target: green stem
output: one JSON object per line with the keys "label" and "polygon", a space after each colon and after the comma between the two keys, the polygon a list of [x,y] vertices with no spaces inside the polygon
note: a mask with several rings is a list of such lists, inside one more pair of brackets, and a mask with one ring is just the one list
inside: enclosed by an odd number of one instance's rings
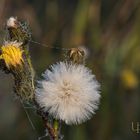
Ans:
{"label": "green stem", "polygon": [[55,140],[59,140],[59,124],[58,120],[54,120],[54,130],[55,136]]}

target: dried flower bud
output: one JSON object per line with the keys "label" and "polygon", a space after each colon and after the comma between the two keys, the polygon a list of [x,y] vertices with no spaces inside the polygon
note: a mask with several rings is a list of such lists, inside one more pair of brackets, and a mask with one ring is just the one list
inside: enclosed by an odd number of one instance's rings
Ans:
{"label": "dried flower bud", "polygon": [[85,57],[85,52],[82,48],[78,47],[80,48],[73,48],[68,52],[68,56],[71,62],[72,61],[75,63],[79,63],[77,64],[84,63]]}
{"label": "dried flower bud", "polygon": [[21,42],[23,42],[23,44],[27,44],[28,42],[31,38],[31,33],[28,25],[27,22],[22,22],[18,20],[16,19],[18,18],[10,17],[7,21],[7,27],[9,34],[8,39],[12,41],[18,40],[16,41]]}

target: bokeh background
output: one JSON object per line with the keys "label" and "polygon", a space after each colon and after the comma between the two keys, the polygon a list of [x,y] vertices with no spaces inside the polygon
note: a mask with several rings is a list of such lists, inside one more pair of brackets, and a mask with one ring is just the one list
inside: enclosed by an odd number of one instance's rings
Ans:
{"label": "bokeh background", "polygon": [[[140,41],[140,0],[0,0],[0,42],[3,42],[5,31],[4,31],[6,20],[11,16],[19,17],[18,19],[26,20],[30,25],[32,33],[32,40],[55,47],[60,47],[59,51],[54,48],[49,48],[32,43],[30,45],[30,52],[32,57],[32,61],[37,74],[36,79],[39,79],[42,72],[50,65],[56,62],[64,59],[65,51],[60,50],[62,47],[66,48],[84,46],[89,49],[89,56],[86,62],[87,66],[92,69],[98,80],[101,84],[101,103],[98,110],[92,119],[81,125],[75,126],[69,126],[63,125],[62,131],[65,140],[140,140],[140,134],[131,130],[132,121],[136,130],[136,122],[140,122]],[[7,75],[0,71],[0,140],[37,140],[39,136],[44,135],[44,130],[41,118],[39,118],[33,110],[28,110],[31,118],[36,129],[33,130],[29,121],[21,104],[13,98],[13,92],[12,88],[13,84],[13,80],[11,75]]]}

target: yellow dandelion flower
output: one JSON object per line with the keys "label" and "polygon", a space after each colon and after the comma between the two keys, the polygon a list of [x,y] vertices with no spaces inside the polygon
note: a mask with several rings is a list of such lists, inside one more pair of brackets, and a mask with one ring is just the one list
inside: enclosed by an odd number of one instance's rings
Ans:
{"label": "yellow dandelion flower", "polygon": [[127,69],[126,69],[122,71],[121,76],[122,82],[125,87],[132,89],[136,88],[138,85],[138,80],[135,73],[131,70]]}
{"label": "yellow dandelion flower", "polygon": [[0,59],[3,59],[8,69],[12,66],[15,67],[18,65],[22,65],[23,60],[22,53],[23,55],[23,51],[20,47],[22,43],[18,43],[15,41],[13,42],[5,42],[5,43],[1,48],[1,52]]}

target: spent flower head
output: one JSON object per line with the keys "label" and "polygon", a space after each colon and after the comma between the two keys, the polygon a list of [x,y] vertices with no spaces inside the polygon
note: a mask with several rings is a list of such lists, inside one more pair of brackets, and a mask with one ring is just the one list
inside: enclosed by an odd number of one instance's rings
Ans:
{"label": "spent flower head", "polygon": [[17,18],[13,17],[10,17],[7,21],[7,27],[10,28],[17,28],[17,21],[18,23]]}
{"label": "spent flower head", "polygon": [[79,63],[79,64],[84,62],[85,57],[85,53],[83,49],[79,47],[80,48],[71,48],[69,52],[68,50],[68,54],[70,61],[73,61],[75,63]]}
{"label": "spent flower head", "polygon": [[40,81],[39,82],[38,88],[36,90],[35,96],[36,100],[40,106],[42,108],[56,119],[62,120],[67,124],[79,124],[91,118],[92,114],[94,114],[96,109],[98,108],[99,98],[100,100],[99,88],[99,84],[96,80],[95,77],[88,68],[83,65],[65,62],[61,62],[51,66],[51,70],[46,70],[44,74],[43,73],[44,80]]}

